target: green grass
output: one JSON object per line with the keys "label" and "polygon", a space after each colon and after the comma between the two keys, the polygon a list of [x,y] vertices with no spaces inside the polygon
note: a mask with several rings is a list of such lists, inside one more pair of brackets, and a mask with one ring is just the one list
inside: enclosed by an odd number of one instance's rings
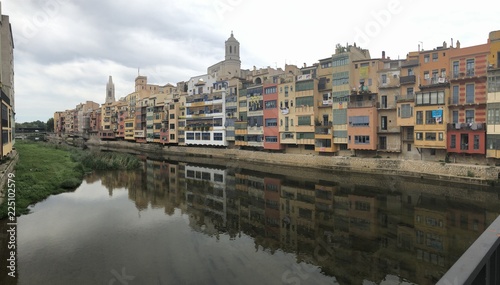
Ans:
{"label": "green grass", "polygon": [[[35,143],[22,141],[24,142],[16,142],[15,148],[19,154],[19,160],[15,168],[16,210],[17,215],[29,213],[28,206],[32,204],[43,200],[51,195],[74,190],[81,184],[84,174],[93,170],[133,169],[140,166],[140,161],[132,155],[116,153],[91,152],[69,147],[56,146],[39,142]],[[7,217],[7,206],[5,200],[0,207],[0,219]]]}

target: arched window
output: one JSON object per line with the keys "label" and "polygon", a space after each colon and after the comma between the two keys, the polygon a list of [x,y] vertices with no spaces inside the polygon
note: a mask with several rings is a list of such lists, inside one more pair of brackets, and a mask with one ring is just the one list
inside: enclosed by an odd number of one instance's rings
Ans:
{"label": "arched window", "polygon": [[232,46],[228,47],[230,48],[230,53],[232,53]]}

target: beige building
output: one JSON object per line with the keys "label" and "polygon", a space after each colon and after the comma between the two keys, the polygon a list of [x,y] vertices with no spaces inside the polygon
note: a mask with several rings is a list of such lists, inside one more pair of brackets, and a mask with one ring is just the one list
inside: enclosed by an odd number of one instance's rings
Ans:
{"label": "beige building", "polygon": [[1,2],[0,5],[0,13],[1,17],[0,28],[0,59],[1,71],[0,75],[1,103],[0,115],[1,117],[0,126],[2,133],[0,139],[1,144],[0,157],[7,155],[13,150],[15,122],[14,117],[15,113],[14,78],[14,66],[13,62],[14,58],[13,53],[14,46],[12,30],[9,18],[7,15],[1,15]]}
{"label": "beige building", "polygon": [[379,104],[378,109],[378,122],[379,122],[377,130],[378,134],[378,151],[384,153],[380,155],[386,156],[393,155],[394,157],[398,157],[402,149],[401,138],[401,129],[397,122],[397,98],[400,94],[400,88],[401,66],[404,60],[391,60],[390,58],[386,58],[385,52],[383,52],[380,69],[378,71],[378,100]]}

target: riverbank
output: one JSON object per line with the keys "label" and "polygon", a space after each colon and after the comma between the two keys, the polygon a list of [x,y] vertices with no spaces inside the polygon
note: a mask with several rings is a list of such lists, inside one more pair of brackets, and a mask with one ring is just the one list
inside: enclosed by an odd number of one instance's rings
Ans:
{"label": "riverbank", "polygon": [[[16,215],[25,214],[29,212],[29,205],[43,200],[51,195],[74,190],[80,185],[85,174],[90,171],[100,169],[104,170],[109,169],[133,169],[140,166],[139,160],[129,155],[124,155],[108,153],[99,154],[66,146],[62,146],[40,143],[42,142],[34,143],[19,141],[16,144],[16,151],[20,157],[15,167],[15,187],[16,191],[15,196]],[[0,219],[7,217],[7,203],[0,204]]]}
{"label": "riverbank", "polygon": [[271,153],[267,152],[217,148],[201,147],[167,146],[163,146],[156,144],[142,144],[123,141],[108,141],[88,140],[85,145],[102,150],[124,152],[136,154],[141,154],[154,159],[173,159],[182,161],[191,158],[197,157],[233,161],[259,163],[292,167],[301,167],[325,170],[351,172],[379,174],[395,176],[408,176],[426,179],[484,185],[497,185],[500,167],[489,165],[474,165],[451,163],[436,161],[404,160],[395,159],[330,156],[324,156],[300,154]]}

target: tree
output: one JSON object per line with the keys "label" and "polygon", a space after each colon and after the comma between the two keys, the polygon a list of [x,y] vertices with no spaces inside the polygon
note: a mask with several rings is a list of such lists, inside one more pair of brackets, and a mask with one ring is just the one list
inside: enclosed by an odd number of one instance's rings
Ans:
{"label": "tree", "polygon": [[49,132],[54,132],[54,118],[50,118],[47,120],[46,127],[46,131]]}

